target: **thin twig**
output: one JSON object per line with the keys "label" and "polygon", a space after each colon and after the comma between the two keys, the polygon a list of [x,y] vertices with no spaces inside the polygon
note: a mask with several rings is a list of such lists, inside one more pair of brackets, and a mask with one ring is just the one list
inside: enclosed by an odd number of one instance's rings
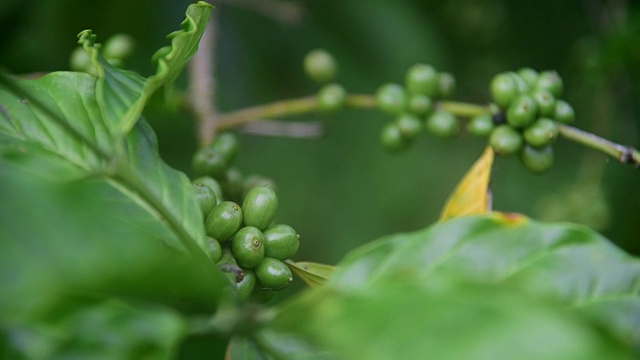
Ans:
{"label": "thin twig", "polygon": [[262,136],[285,137],[301,139],[316,139],[322,137],[324,134],[324,128],[322,124],[318,122],[287,122],[271,120],[261,120],[261,121],[245,125],[242,129],[243,132]]}
{"label": "thin twig", "polygon": [[253,11],[261,15],[275,20],[283,24],[290,25],[298,24],[302,19],[304,10],[299,3],[277,0],[219,0],[219,2],[226,4],[244,8],[248,10]]}
{"label": "thin twig", "polygon": [[191,61],[188,68],[189,84],[189,96],[190,106],[195,116],[198,123],[198,140],[201,146],[205,146],[209,144],[215,136],[216,131],[217,111],[215,104],[216,91],[215,70],[215,54],[217,39],[217,19],[219,10],[217,9],[212,13],[212,18],[204,32],[197,52]]}

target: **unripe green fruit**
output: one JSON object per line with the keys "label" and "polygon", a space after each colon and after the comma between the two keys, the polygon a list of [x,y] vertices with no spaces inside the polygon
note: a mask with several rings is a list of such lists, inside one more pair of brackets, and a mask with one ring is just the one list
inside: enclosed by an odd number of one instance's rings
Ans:
{"label": "unripe green fruit", "polygon": [[236,232],[231,241],[231,250],[238,264],[244,268],[253,268],[262,262],[265,255],[265,246],[264,248],[265,237],[259,229],[251,226],[247,226],[242,228]]}
{"label": "unripe green fruit", "polygon": [[396,153],[406,149],[409,143],[403,136],[402,133],[398,127],[393,121],[389,123],[385,124],[381,130],[380,136],[380,140],[382,145],[385,150],[391,153]]}
{"label": "unripe green fruit", "polygon": [[224,156],[217,150],[210,147],[202,148],[196,151],[193,158],[192,165],[195,172],[199,175],[208,175],[216,178],[220,178],[224,175],[226,168],[227,170],[228,163]]}
{"label": "unripe green fruit", "polygon": [[432,66],[424,64],[416,64],[409,68],[406,74],[405,79],[407,90],[411,93],[421,94],[433,97],[438,95],[439,87],[438,73]]}
{"label": "unripe green fruit", "polygon": [[223,193],[222,188],[218,181],[211,177],[207,176],[203,176],[193,180],[193,184],[200,185],[204,185],[212,189],[216,197],[217,202],[216,205],[223,201]]}
{"label": "unripe green fruit", "polygon": [[222,249],[220,243],[215,239],[209,236],[207,236],[208,252],[210,257],[213,262],[217,262],[221,259],[222,255]]}
{"label": "unripe green fruit", "polygon": [[292,281],[292,273],[285,263],[279,260],[267,257],[265,257],[263,261],[255,268],[255,274],[259,283],[261,284],[263,288],[274,289],[280,289],[290,285]]}
{"label": "unripe green fruit", "polygon": [[538,105],[539,111],[540,116],[553,116],[555,110],[556,104],[556,100],[554,96],[548,90],[540,89],[534,89],[531,93],[531,97],[535,100]]}
{"label": "unripe green fruit", "polygon": [[413,115],[407,114],[403,114],[395,119],[395,123],[403,137],[409,140],[413,139],[419,135],[423,130],[423,126],[422,121]]}
{"label": "unripe green fruit", "polygon": [[253,291],[250,297],[250,301],[256,303],[260,304],[264,304],[268,302],[273,298],[274,292],[272,289],[264,289],[259,286],[255,286]]}
{"label": "unripe green fruit", "polygon": [[531,90],[531,86],[526,82],[524,78],[517,73],[515,72],[510,72],[513,78],[516,82],[518,91],[521,95],[527,93]]}
{"label": "unripe green fruit", "polygon": [[221,243],[226,241],[237,232],[241,225],[243,220],[242,208],[238,204],[228,201],[224,201],[216,206],[205,219],[206,234],[216,239]]}
{"label": "unripe green fruit", "polygon": [[278,201],[276,193],[270,188],[266,186],[259,186],[250,190],[247,194],[243,202],[242,207],[244,218],[244,224],[247,226],[252,226],[257,228],[263,230],[269,226],[275,217],[278,206]]}
{"label": "unripe green fruit", "polygon": [[325,83],[331,81],[335,78],[338,71],[338,66],[332,55],[324,49],[315,49],[306,54],[303,61],[303,64],[305,72],[311,79],[319,83]]}
{"label": "unripe green fruit", "polygon": [[299,236],[293,228],[284,224],[280,224],[271,226],[264,231],[265,241],[264,245],[265,249],[265,257],[274,258],[280,260],[286,260],[297,253],[299,246]]}
{"label": "unripe green fruit", "polygon": [[526,82],[530,87],[534,87],[537,81],[538,76],[538,72],[537,71],[533,69],[528,67],[520,68],[517,72]]}
{"label": "unripe green fruit", "polygon": [[80,72],[95,73],[95,69],[94,69],[89,56],[83,47],[76,47],[72,52],[70,56],[70,66],[71,70]]}
{"label": "unripe green fruit", "polygon": [[528,126],[534,122],[538,114],[538,105],[532,97],[528,95],[521,95],[513,101],[509,107],[506,115],[507,117],[507,122],[514,127],[519,128],[523,128]]}
{"label": "unripe green fruit", "polygon": [[235,134],[231,132],[223,132],[219,133],[213,141],[210,147],[214,149],[222,155],[228,164],[230,164],[237,153],[239,147],[239,143],[237,138]]}
{"label": "unripe green fruit", "polygon": [[403,113],[407,104],[407,97],[403,88],[397,84],[389,83],[378,88],[376,92],[376,100],[378,108],[385,113],[392,115],[399,115]]}
{"label": "unripe green fruit", "polygon": [[415,114],[420,115],[427,115],[433,111],[433,104],[432,100],[428,96],[420,94],[413,94],[409,96],[409,101],[408,105],[409,111]]}
{"label": "unripe green fruit", "polygon": [[205,185],[201,184],[193,184],[196,200],[203,216],[206,217],[217,204],[217,199],[215,194],[212,189]]}
{"label": "unripe green fruit", "polygon": [[238,201],[242,198],[244,187],[244,183],[242,174],[237,168],[233,167],[228,169],[220,182],[225,195],[227,196],[227,199],[238,200]]}
{"label": "unripe green fruit", "polygon": [[249,269],[242,269],[244,274],[242,281],[236,283],[237,297],[239,301],[244,301],[248,299],[251,295],[256,287],[257,278],[253,270]]}
{"label": "unripe green fruit", "polygon": [[575,113],[573,107],[567,102],[563,100],[557,100],[553,116],[556,121],[563,123],[569,124],[574,122],[575,118]]}
{"label": "unripe green fruit", "polygon": [[495,124],[494,124],[492,114],[482,114],[476,116],[469,122],[468,129],[469,133],[476,136],[483,137],[489,136],[495,128]]}
{"label": "unripe green fruit", "polygon": [[547,145],[557,138],[558,133],[558,129],[554,122],[550,119],[546,118],[540,118],[530,126],[524,130],[523,134],[526,142],[532,146],[537,147],[542,147]]}
{"label": "unripe green fruit", "polygon": [[131,55],[135,46],[135,42],[132,36],[124,34],[116,34],[107,39],[107,40],[102,48],[102,55],[107,59],[118,59],[120,60],[125,59]]}
{"label": "unripe green fruit", "polygon": [[277,192],[277,187],[275,181],[271,178],[256,174],[251,174],[245,178],[243,186],[243,198],[252,188],[259,186],[267,186]]}
{"label": "unripe green fruit", "polygon": [[447,111],[441,110],[436,110],[432,115],[428,117],[426,125],[428,130],[433,134],[439,137],[444,138],[450,138],[456,136],[459,132],[460,125],[458,119],[451,113]]}
{"label": "unripe green fruit", "polygon": [[539,74],[535,87],[535,88],[548,90],[554,97],[559,98],[562,96],[563,88],[563,80],[556,71],[544,71]]}
{"label": "unripe green fruit", "polygon": [[452,74],[446,72],[442,72],[438,74],[438,96],[442,98],[448,98],[452,96],[455,91],[456,87],[456,83],[455,78]]}
{"label": "unripe green fruit", "polygon": [[319,110],[325,112],[335,112],[343,107],[346,99],[347,94],[345,90],[341,85],[334,83],[323,86],[320,90],[317,95],[317,102]]}
{"label": "unripe green fruit", "polygon": [[508,107],[515,98],[519,95],[519,91],[517,83],[512,74],[505,72],[497,75],[493,77],[490,88],[493,100],[499,106],[503,108]]}
{"label": "unripe green fruit", "polygon": [[522,150],[520,154],[520,159],[522,163],[526,168],[534,173],[539,174],[543,173],[549,170],[553,164],[554,160],[554,153],[552,147],[549,145],[545,147],[541,148],[535,148],[531,146],[527,145]]}
{"label": "unripe green fruit", "polygon": [[499,125],[492,133],[489,140],[489,143],[497,155],[505,156],[517,153],[522,147],[523,143],[523,139],[520,133],[510,126],[508,125]]}

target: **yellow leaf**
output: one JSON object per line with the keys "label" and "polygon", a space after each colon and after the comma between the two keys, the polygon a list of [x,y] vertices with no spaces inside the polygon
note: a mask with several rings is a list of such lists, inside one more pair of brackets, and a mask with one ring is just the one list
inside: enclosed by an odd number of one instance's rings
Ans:
{"label": "yellow leaf", "polygon": [[333,266],[310,262],[294,262],[287,259],[286,263],[292,271],[294,273],[302,279],[309,287],[313,288],[324,284],[330,277],[337,268]]}
{"label": "yellow leaf", "polygon": [[494,153],[491,147],[487,147],[481,157],[477,160],[458,185],[454,192],[450,196],[440,216],[440,221],[460,216],[484,214],[490,212],[490,201],[489,184]]}

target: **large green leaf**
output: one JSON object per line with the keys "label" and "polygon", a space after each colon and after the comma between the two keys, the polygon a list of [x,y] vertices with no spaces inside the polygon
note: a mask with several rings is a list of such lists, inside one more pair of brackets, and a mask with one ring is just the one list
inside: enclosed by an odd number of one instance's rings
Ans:
{"label": "large green leaf", "polygon": [[210,17],[213,7],[205,2],[201,1],[188,7],[185,20],[181,24],[181,29],[169,34],[172,44],[159,50],[153,57],[157,67],[156,73],[148,78],[144,78],[132,72],[122,70],[108,63],[100,54],[100,47],[96,45],[96,36],[89,30],[85,30],[78,35],[80,43],[88,53],[98,73],[98,80],[96,84],[96,99],[99,104],[102,115],[114,134],[127,133],[136,123],[147,101],[156,90],[164,85],[171,85],[198,49],[198,44]]}
{"label": "large green leaf", "polygon": [[469,283],[450,276],[433,275],[429,282],[418,282],[402,273],[377,280],[375,286],[349,291],[344,291],[326,287],[310,292],[285,307],[274,325],[278,329],[285,329],[304,337],[319,347],[331,350],[335,359],[385,360],[390,359],[427,359],[450,360],[456,359],[493,360],[505,359],[534,360],[540,359],[575,360],[628,359],[636,358],[630,351],[580,317],[556,305],[547,303],[499,285]]}
{"label": "large green leaf", "polygon": [[4,329],[5,335],[9,340],[2,358],[57,359],[168,359],[174,358],[179,341],[186,335],[187,325],[181,316],[168,308],[142,303],[127,303],[118,300],[90,301],[77,302],[75,307],[69,309],[36,325],[23,325],[19,327]]}
{"label": "large green leaf", "polygon": [[[421,354],[435,352],[436,359],[477,358],[519,358],[598,359],[611,357],[624,342],[629,347],[640,347],[640,261],[623,252],[603,237],[587,228],[568,224],[541,224],[518,215],[492,214],[485,216],[457,218],[414,233],[394,235],[377,241],[356,250],[344,259],[325,287],[312,291],[283,310],[278,321],[280,328],[303,332],[318,344],[336,352],[337,358],[360,359],[383,359],[393,353],[399,358],[414,358]],[[490,348],[499,353],[493,357],[485,351]],[[554,334],[550,339],[539,333]],[[560,344],[563,350],[553,346]]]}

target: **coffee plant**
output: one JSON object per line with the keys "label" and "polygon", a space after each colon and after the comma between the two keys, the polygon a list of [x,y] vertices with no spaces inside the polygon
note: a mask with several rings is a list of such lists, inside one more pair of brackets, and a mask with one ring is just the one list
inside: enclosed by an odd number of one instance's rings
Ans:
{"label": "coffee plant", "polygon": [[[173,86],[178,76],[196,52],[214,7],[201,2],[189,6],[182,27],[169,35],[171,44],[158,50],[153,57],[157,72],[146,78],[123,68],[135,46],[132,38],[118,33],[101,44],[90,29],[78,34],[79,47],[71,55],[72,71],[58,71],[29,80],[0,71],[0,289],[0,355],[13,359],[158,359],[223,356],[230,359],[634,359],[640,354],[640,262],[588,227],[567,223],[543,223],[519,214],[492,212],[489,185],[494,155],[517,156],[524,167],[537,174],[546,172],[554,163],[553,142],[563,138],[603,152],[623,163],[638,167],[640,152],[571,126],[580,114],[563,97],[564,80],[556,71],[525,68],[496,74],[486,88],[492,100],[489,105],[453,101],[457,79],[449,73],[420,62],[407,69],[403,83],[386,83],[366,94],[349,94],[348,86],[338,83],[339,63],[327,50],[313,49],[302,59],[301,69],[320,86],[315,95],[221,114],[212,122],[194,103],[189,109],[200,119],[199,148],[192,156],[193,179],[160,159],[156,134],[141,112],[161,87],[168,103],[190,101]],[[320,112],[328,116],[345,109],[377,109],[389,117],[376,138],[385,150],[399,155],[424,135],[451,139],[465,132],[487,139],[487,148],[450,196],[437,223],[415,232],[390,235],[351,251],[335,266],[300,260],[296,254],[306,241],[293,224],[274,223],[284,189],[262,174],[245,175],[233,163],[241,149],[235,132],[238,127],[259,120]],[[299,280],[309,288],[277,302],[271,298]]]}

